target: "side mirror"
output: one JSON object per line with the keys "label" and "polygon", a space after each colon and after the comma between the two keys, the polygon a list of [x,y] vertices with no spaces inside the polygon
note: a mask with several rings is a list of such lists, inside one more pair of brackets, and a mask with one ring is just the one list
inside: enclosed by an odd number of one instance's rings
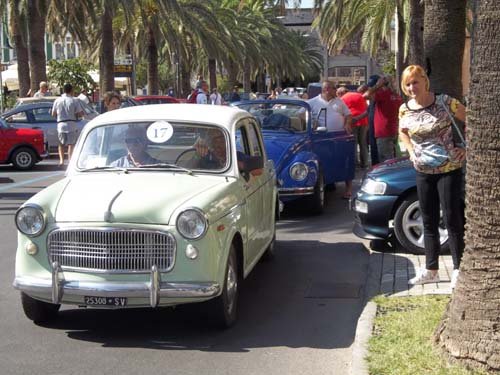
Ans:
{"label": "side mirror", "polygon": [[323,126],[319,126],[321,127],[317,127],[316,130],[315,128],[316,132],[321,133],[325,133],[327,132],[327,128]]}

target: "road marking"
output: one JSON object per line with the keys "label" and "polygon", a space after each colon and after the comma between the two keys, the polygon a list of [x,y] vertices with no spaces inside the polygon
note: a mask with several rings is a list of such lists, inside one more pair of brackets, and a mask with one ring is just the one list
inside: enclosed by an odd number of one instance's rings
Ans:
{"label": "road marking", "polygon": [[11,189],[16,188],[23,186],[28,185],[32,183],[40,181],[64,174],[64,172],[59,172],[53,174],[24,181],[0,188],[0,192],[3,192]]}

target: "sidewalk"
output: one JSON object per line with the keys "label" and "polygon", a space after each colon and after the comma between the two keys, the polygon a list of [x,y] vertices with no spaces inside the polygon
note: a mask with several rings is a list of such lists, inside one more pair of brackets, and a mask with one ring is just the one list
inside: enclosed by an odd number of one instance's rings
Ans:
{"label": "sidewalk", "polygon": [[370,271],[369,282],[373,284],[369,286],[369,298],[381,294],[391,297],[414,296],[418,295],[439,294],[443,294],[447,295],[451,294],[450,280],[453,269],[452,259],[450,255],[442,255],[439,259],[439,270],[440,282],[429,284],[410,286],[408,284],[408,280],[415,276],[417,268],[425,267],[425,256],[421,255],[372,252],[370,256]]}

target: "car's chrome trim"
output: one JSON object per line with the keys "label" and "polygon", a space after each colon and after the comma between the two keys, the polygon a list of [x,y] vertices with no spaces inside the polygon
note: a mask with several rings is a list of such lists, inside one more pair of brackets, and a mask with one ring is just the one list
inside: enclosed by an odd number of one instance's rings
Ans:
{"label": "car's chrome trim", "polygon": [[278,190],[279,194],[281,197],[288,196],[301,196],[310,195],[314,194],[314,187],[306,187],[300,188],[296,187],[298,188],[279,188]]}
{"label": "car's chrome trim", "polygon": [[158,272],[151,271],[150,281],[140,282],[117,282],[65,280],[60,269],[56,268],[52,274],[52,278],[40,278],[24,276],[20,277],[16,277],[13,283],[13,287],[28,294],[31,293],[40,298],[55,303],[64,303],[73,297],[90,295],[100,297],[114,297],[145,298],[149,299],[151,307],[155,307],[161,304],[163,298],[206,298],[213,297],[219,294],[220,290],[220,284],[213,282],[162,282]]}
{"label": "car's chrome trim", "polygon": [[[134,243],[116,243],[108,244],[99,242],[100,237],[97,233],[112,233],[119,234],[124,241],[133,237],[127,236],[133,234],[155,235],[164,237],[166,242],[162,245],[172,247],[163,258],[167,265],[163,267],[157,263],[156,265],[160,272],[167,272],[171,271],[175,264],[176,259],[177,243],[174,235],[170,231],[151,230],[136,228],[108,227],[85,227],[59,226],[50,232],[47,238],[47,254],[50,265],[56,260],[63,271],[72,271],[94,273],[111,273],[115,274],[128,273],[148,273],[152,270],[150,265],[141,269],[132,269],[128,263],[126,269],[109,268],[105,266],[105,260],[104,255],[110,253],[112,249],[119,249],[118,245],[129,246]],[[60,245],[61,249],[59,249],[56,256],[54,256],[53,243],[54,235],[65,232],[82,233],[87,231],[87,235],[94,247],[94,254],[88,254],[89,248],[89,242],[79,250],[74,247],[78,244],[74,241],[70,244],[71,250],[66,256],[65,252],[65,244]],[[81,262],[74,261],[72,257],[78,256],[87,261]],[[137,257],[132,259],[129,254],[129,262],[133,262]],[[98,256],[97,251],[103,252],[103,256]],[[160,252],[155,257],[160,258]],[[81,251],[83,253],[76,253],[76,250]],[[62,259],[66,264],[61,263]],[[107,245],[111,246],[109,249]]]}

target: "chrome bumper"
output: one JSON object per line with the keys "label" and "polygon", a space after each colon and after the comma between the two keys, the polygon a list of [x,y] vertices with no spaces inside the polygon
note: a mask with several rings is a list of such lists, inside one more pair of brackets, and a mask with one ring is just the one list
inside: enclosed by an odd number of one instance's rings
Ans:
{"label": "chrome bumper", "polygon": [[305,187],[301,188],[279,188],[278,190],[280,197],[295,196],[305,196],[314,194],[314,187]]}
{"label": "chrome bumper", "polygon": [[219,294],[220,288],[219,283],[188,283],[162,282],[159,271],[155,265],[151,269],[149,282],[104,282],[70,281],[65,280],[60,266],[54,261],[51,279],[45,279],[29,277],[16,277],[13,283],[14,288],[27,293],[31,292],[39,295],[43,295],[54,304],[59,304],[65,294],[69,296],[85,296],[89,295],[99,297],[114,297],[149,298],[150,306],[154,307],[158,306],[162,298],[206,298],[213,297]]}

